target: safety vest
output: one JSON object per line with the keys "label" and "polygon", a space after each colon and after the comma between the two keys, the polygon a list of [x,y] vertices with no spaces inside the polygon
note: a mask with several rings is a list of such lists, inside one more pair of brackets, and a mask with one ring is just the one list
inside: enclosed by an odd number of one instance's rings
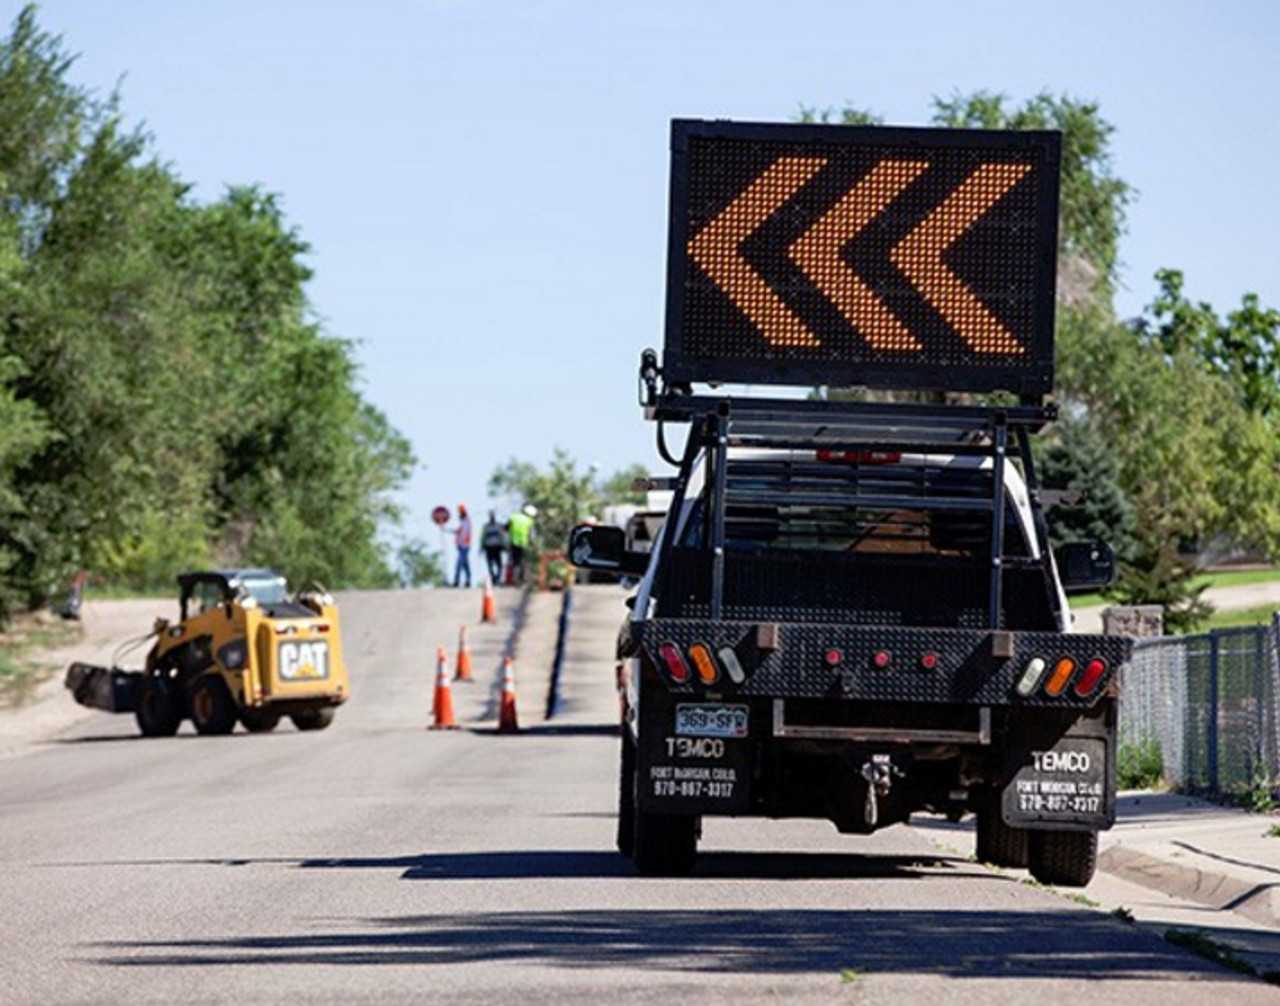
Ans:
{"label": "safety vest", "polygon": [[527,548],[530,541],[530,534],[533,522],[532,518],[521,512],[517,512],[509,518],[508,527],[511,546],[519,548]]}

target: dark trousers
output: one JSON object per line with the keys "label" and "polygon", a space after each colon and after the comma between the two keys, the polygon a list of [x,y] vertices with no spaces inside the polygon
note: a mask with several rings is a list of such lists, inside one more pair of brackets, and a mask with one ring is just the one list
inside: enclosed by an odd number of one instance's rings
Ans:
{"label": "dark trousers", "polygon": [[493,585],[499,585],[501,581],[503,564],[502,559],[502,547],[486,547],[484,551],[490,580]]}

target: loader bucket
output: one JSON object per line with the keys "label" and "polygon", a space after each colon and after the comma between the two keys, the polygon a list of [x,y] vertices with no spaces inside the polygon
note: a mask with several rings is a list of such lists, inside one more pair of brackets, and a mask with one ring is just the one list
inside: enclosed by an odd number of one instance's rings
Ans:
{"label": "loader bucket", "polygon": [[132,712],[137,709],[139,693],[141,689],[142,673],[73,662],[68,669],[64,683],[73,693],[75,700],[82,705],[111,712]]}

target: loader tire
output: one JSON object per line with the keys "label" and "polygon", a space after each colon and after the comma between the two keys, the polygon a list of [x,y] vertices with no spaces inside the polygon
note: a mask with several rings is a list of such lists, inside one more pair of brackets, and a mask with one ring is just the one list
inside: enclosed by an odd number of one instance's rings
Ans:
{"label": "loader tire", "polygon": [[135,717],[141,733],[145,737],[172,737],[177,731],[182,721],[182,709],[177,697],[169,686],[152,677],[147,677],[144,681],[141,688]]}
{"label": "loader tire", "polygon": [[231,733],[237,720],[236,707],[226,686],[220,677],[205,675],[198,679],[192,687],[190,695],[191,717],[196,730],[203,735],[223,735]]}
{"label": "loader tire", "polygon": [[274,730],[282,717],[279,712],[262,709],[243,709],[240,714],[240,721],[247,731],[252,733],[269,732]]}
{"label": "loader tire", "polygon": [[979,808],[976,815],[976,855],[979,861],[1002,867],[1015,868],[1025,868],[1028,863],[1028,834],[1027,830],[1011,828],[1004,823],[999,806]]}
{"label": "loader tire", "polygon": [[1032,876],[1042,884],[1066,887],[1085,887],[1091,880],[1095,872],[1098,839],[1097,832],[1035,831],[1029,835],[1028,849],[1029,867]]}
{"label": "loader tire", "polygon": [[295,727],[300,731],[312,731],[325,729],[331,724],[334,718],[334,708],[327,707],[304,712],[295,713],[290,715]]}

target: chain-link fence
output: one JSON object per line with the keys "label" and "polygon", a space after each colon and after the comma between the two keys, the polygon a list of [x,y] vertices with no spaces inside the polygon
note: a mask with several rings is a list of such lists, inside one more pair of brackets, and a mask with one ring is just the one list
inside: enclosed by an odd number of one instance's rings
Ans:
{"label": "chain-link fence", "polygon": [[1280,619],[1269,625],[1216,630],[1206,634],[1138,640],[1131,663],[1121,674],[1120,744],[1150,750],[1157,744],[1165,781],[1178,787],[1219,792],[1242,789],[1275,788],[1280,782]]}

